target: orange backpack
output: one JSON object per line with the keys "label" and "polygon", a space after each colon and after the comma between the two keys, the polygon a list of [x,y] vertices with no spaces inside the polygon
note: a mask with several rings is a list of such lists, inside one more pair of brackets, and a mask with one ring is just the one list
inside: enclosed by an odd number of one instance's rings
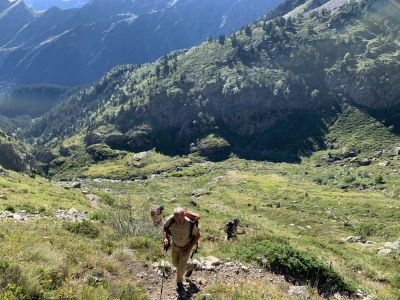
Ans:
{"label": "orange backpack", "polygon": [[190,211],[186,209],[184,213],[185,217],[187,217],[190,221],[194,223],[198,226],[198,224],[200,220],[200,215],[191,211]]}

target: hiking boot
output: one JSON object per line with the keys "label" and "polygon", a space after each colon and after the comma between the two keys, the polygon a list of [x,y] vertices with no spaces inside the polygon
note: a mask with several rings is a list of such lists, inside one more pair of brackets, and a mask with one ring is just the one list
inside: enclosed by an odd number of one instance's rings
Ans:
{"label": "hiking boot", "polygon": [[178,294],[180,294],[184,292],[184,287],[183,283],[177,283],[176,290]]}

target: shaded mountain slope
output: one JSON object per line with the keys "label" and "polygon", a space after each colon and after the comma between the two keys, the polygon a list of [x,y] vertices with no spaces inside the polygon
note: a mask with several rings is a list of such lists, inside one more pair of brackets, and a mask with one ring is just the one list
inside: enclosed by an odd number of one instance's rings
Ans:
{"label": "shaded mountain slope", "polygon": [[196,149],[209,134],[216,134],[227,140],[228,145],[212,139],[212,149],[232,147],[236,153],[261,158],[275,156],[295,159],[300,153],[324,147],[323,137],[326,132],[327,122],[333,121],[342,103],[349,102],[372,110],[397,109],[400,103],[398,82],[399,64],[398,8],[396,2],[383,0],[351,2],[333,13],[326,10],[316,11],[308,16],[289,19],[278,18],[271,21],[262,20],[227,38],[222,37],[217,41],[209,41],[187,51],[173,53],[155,63],[140,67],[126,66],[116,68],[93,86],[82,90],[38,121],[28,134],[38,137],[37,142],[41,143],[70,136],[85,129],[87,145],[103,143],[114,149],[140,151],[154,147],[166,152],[185,152]]}

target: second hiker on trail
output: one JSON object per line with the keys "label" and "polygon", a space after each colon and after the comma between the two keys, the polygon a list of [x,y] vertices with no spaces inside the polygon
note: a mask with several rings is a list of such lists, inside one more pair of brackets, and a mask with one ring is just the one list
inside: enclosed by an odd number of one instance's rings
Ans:
{"label": "second hiker on trail", "polygon": [[195,222],[191,221],[189,218],[185,217],[185,210],[182,208],[176,208],[173,215],[167,219],[164,225],[164,234],[165,232],[164,246],[167,251],[172,242],[172,263],[177,269],[177,289],[178,293],[184,292],[183,277],[186,270],[189,277],[192,270],[187,268],[188,262],[192,249],[196,245],[200,238],[200,232]]}
{"label": "second hiker on trail", "polygon": [[157,208],[152,209],[151,212],[151,217],[155,226],[160,226],[162,224],[164,217],[163,212],[165,208],[164,209],[164,205],[162,205]]}
{"label": "second hiker on trail", "polygon": [[236,218],[226,223],[224,227],[224,230],[226,234],[226,240],[233,240],[237,239],[237,235],[239,234],[243,234],[244,232],[244,230],[243,229],[241,233],[238,232],[238,227],[243,227],[239,218]]}

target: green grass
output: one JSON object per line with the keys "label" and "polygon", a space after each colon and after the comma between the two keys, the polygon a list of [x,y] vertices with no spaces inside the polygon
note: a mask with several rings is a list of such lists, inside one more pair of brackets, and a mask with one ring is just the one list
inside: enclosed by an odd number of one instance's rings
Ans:
{"label": "green grass", "polygon": [[82,194],[80,190],[66,190],[60,187],[55,187],[51,181],[37,176],[34,179],[25,174],[20,174],[12,172],[8,172],[8,176],[0,176],[0,194],[6,196],[7,199],[1,201],[0,205],[4,210],[7,206],[11,206],[19,210],[26,210],[29,212],[42,211],[42,212],[55,209],[68,209],[72,207],[82,211],[92,211],[89,201]]}
{"label": "green grass", "polygon": [[[52,182],[38,176],[34,178],[12,172],[0,178],[0,193],[8,198],[1,203],[4,210],[9,205],[18,210],[24,207],[30,210],[43,208],[42,214],[46,215],[59,208],[67,209],[74,207],[80,210],[92,212],[92,222],[81,225],[71,224],[64,225],[53,219],[34,221],[27,223],[0,222],[1,231],[5,237],[0,244],[5,262],[17,263],[25,274],[29,268],[29,280],[23,284],[23,291],[36,291],[42,286],[40,273],[43,268],[50,274],[59,270],[67,270],[60,286],[45,287],[44,292],[52,294],[71,292],[80,297],[95,288],[99,296],[119,293],[128,288],[125,265],[134,259],[146,262],[158,260],[161,256],[160,232],[153,228],[147,213],[149,208],[164,203],[169,214],[178,205],[187,207],[202,214],[201,228],[204,238],[201,244],[201,256],[214,255],[220,257],[255,263],[258,255],[268,256],[272,264],[275,257],[283,267],[280,271],[288,274],[297,271],[307,278],[304,271],[332,266],[333,278],[343,278],[344,282],[352,287],[359,287],[380,299],[394,299],[399,282],[398,275],[400,271],[397,257],[379,257],[375,254],[384,242],[397,240],[400,235],[400,227],[397,221],[400,217],[400,198],[392,193],[393,186],[400,182],[400,176],[388,167],[383,174],[384,182],[362,191],[355,187],[339,188],[337,183],[320,184],[314,180],[317,175],[334,174],[337,182],[345,179],[349,168],[343,165],[325,165],[315,168],[315,157],[307,158],[300,164],[258,162],[234,158],[221,162],[203,162],[194,156],[169,158],[155,152],[150,152],[142,159],[144,174],[162,166],[168,172],[163,175],[149,180],[127,183],[121,182],[99,182],[86,178],[87,188],[102,197],[101,210],[92,207],[80,190],[67,190],[53,186]],[[112,160],[93,165],[88,169],[106,177],[126,179],[126,172],[130,168],[125,161]],[[247,226],[245,235],[240,235],[238,242],[226,243],[221,228],[225,222],[239,216]],[[222,299],[236,295],[240,298],[248,294],[247,287],[226,289],[217,286],[209,290]],[[94,273],[111,274],[100,286],[89,287],[81,280],[74,282],[72,278],[83,278]],[[364,235],[375,243],[370,246],[343,243],[342,239],[354,234]],[[357,173],[367,171],[370,176],[364,179],[373,181],[378,167],[374,164],[366,167],[355,167],[351,171],[357,178],[366,176]],[[201,188],[211,192],[198,198],[197,206],[193,206],[191,199],[192,192]],[[262,289],[254,298],[279,294],[280,290],[268,291]],[[350,221],[354,227],[345,227],[343,221]]]}
{"label": "green grass", "polygon": [[[239,255],[236,249],[246,249],[261,235],[266,234],[265,240],[272,238],[284,239],[294,249],[307,252],[312,257],[331,264],[349,284],[359,287],[384,299],[391,299],[397,285],[396,275],[399,271],[397,258],[379,257],[375,254],[383,242],[396,240],[400,234],[400,227],[397,221],[400,216],[400,207],[399,198],[389,196],[378,189],[359,191],[355,188],[346,190],[327,185],[316,184],[313,179],[316,173],[321,171],[310,164],[277,164],[232,159],[220,163],[196,164],[182,171],[174,172],[178,174],[185,171],[184,176],[168,176],[130,185],[107,183],[92,183],[95,187],[99,185],[121,190],[129,195],[134,206],[146,202],[155,206],[160,203],[165,203],[170,214],[174,206],[180,205],[193,209],[202,215],[201,227],[206,240],[202,244],[201,255],[215,255],[225,258],[236,258],[247,260],[247,258]],[[218,230],[227,220],[238,216],[249,225],[246,235],[240,236],[239,241],[232,246],[223,242],[223,232]],[[367,247],[356,244],[345,244],[341,239],[362,232],[367,232],[368,238],[374,242],[373,246]],[[199,188],[207,189],[212,193],[199,197],[197,207],[192,206],[190,198],[192,192]],[[399,176],[390,176],[387,181],[399,183]],[[343,171],[347,168],[335,166],[330,172]],[[350,228],[343,225],[346,220],[350,221],[354,227]],[[381,187],[386,188],[387,182]]]}

